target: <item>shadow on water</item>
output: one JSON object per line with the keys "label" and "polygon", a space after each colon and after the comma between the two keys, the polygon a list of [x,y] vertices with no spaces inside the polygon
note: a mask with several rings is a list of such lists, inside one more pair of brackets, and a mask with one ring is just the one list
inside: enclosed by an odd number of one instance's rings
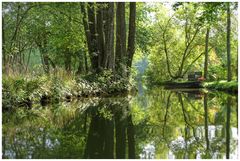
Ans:
{"label": "shadow on water", "polygon": [[155,89],[150,91],[144,92],[144,95],[140,95],[133,97],[103,98],[97,98],[85,99],[69,103],[56,104],[45,106],[35,105],[31,110],[27,110],[20,108],[13,112],[3,113],[3,136],[2,140],[3,154],[3,158],[92,158],[141,158],[182,159],[187,158],[191,159],[208,158],[237,158],[237,108],[237,98],[223,93],[206,93],[202,91],[186,91],[184,90],[172,91],[160,89]]}

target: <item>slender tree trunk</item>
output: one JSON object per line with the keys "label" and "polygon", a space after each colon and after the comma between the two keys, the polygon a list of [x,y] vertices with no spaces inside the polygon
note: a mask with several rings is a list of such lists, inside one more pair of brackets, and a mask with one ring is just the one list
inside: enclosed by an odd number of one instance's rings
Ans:
{"label": "slender tree trunk", "polygon": [[207,152],[209,149],[209,145],[208,130],[208,115],[207,100],[207,94],[204,94],[204,116],[205,120],[204,118],[205,122],[204,120],[205,130],[206,147],[207,145],[206,150]]}
{"label": "slender tree trunk", "polygon": [[78,68],[76,74],[80,74],[84,72],[84,71],[87,72],[86,67],[86,60],[87,62],[86,57],[86,52],[85,51],[81,51],[81,49],[78,53],[78,57],[79,61],[78,60],[79,65],[78,63]]}
{"label": "slender tree trunk", "polygon": [[[130,2],[130,10],[129,23],[129,27],[128,42],[128,46],[127,50],[128,54],[128,58],[127,67],[129,68],[131,68],[132,64],[132,61],[135,50],[135,41],[136,25],[136,2]],[[130,69],[128,71],[128,77],[130,73]]]}
{"label": "slender tree trunk", "polygon": [[118,74],[124,77],[126,76],[126,40],[126,30],[125,13],[125,3],[123,2],[118,2],[117,4],[116,21],[116,57],[116,65]]}
{"label": "slender tree trunk", "polygon": [[[85,32],[86,42],[88,48],[88,52],[90,56],[91,54],[90,50],[91,46],[91,41],[90,32],[87,19],[86,8],[85,3],[80,3],[81,7],[81,11],[83,15],[82,21],[83,21],[84,28]],[[85,65],[85,69],[87,73],[88,71],[88,65],[86,52],[84,52]]]}
{"label": "slender tree trunk", "polygon": [[104,69],[103,62],[102,64],[105,53],[104,50],[104,33],[103,18],[103,10],[100,6],[97,10],[97,42],[98,52],[97,50],[98,56],[98,69],[100,69],[100,71],[103,67]]}
{"label": "slender tree trunk", "polygon": [[2,53],[3,67],[3,73],[7,74],[6,69],[7,71],[6,66],[6,62],[7,64],[6,59],[6,57],[5,44],[6,46],[5,41],[5,35],[4,26],[5,28],[4,21],[4,17],[2,14]]}
{"label": "slender tree trunk", "polygon": [[209,34],[210,28],[208,27],[207,29],[205,41],[205,55],[204,70],[204,78],[207,79],[208,69],[208,48],[209,38]]}
{"label": "slender tree trunk", "polygon": [[87,54],[88,53],[84,52],[84,60],[85,64],[84,62],[85,66],[85,72],[88,73],[88,65]]}
{"label": "slender tree trunk", "polygon": [[231,53],[230,49],[231,50],[230,42],[231,26],[231,20],[230,13],[231,15],[230,10],[230,2],[228,2],[227,7],[227,69],[228,73],[227,80],[230,81],[231,81],[232,77],[231,68],[231,56],[230,51]]}
{"label": "slender tree trunk", "polygon": [[49,74],[50,69],[49,66],[48,58],[47,53],[45,48],[40,45],[39,48],[41,56],[42,65],[45,73],[48,74]]}
{"label": "slender tree trunk", "polygon": [[226,127],[226,158],[229,159],[230,155],[230,134],[231,128],[230,124],[231,112],[231,98],[232,97],[228,96],[227,101],[227,112]]}
{"label": "slender tree trunk", "polygon": [[69,72],[71,71],[71,54],[68,48],[65,52],[65,70]]}
{"label": "slender tree trunk", "polygon": [[32,51],[32,47],[31,46],[29,53],[28,52],[28,57],[26,66],[25,73],[27,73],[30,60],[31,52]]}

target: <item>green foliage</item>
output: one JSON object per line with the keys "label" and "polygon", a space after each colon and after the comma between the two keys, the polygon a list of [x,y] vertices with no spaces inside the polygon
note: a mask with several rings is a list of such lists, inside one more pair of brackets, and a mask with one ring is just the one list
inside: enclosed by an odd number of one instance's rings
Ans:
{"label": "green foliage", "polygon": [[219,90],[233,92],[237,92],[238,90],[238,82],[236,81],[232,81],[228,82],[224,80],[222,80],[220,81],[208,82],[204,83],[204,85],[203,86],[210,89]]}
{"label": "green foliage", "polygon": [[105,70],[101,73],[97,74],[93,74],[87,75],[83,77],[76,77],[62,70],[57,70],[52,76],[46,75],[41,75],[32,77],[16,76],[8,76],[4,75],[3,80],[3,109],[12,109],[18,107],[20,104],[27,107],[29,106],[29,103],[38,103],[44,97],[54,102],[57,102],[65,100],[79,97],[102,96],[109,96],[113,94],[120,94],[125,93],[133,89],[134,85],[130,83],[127,78],[123,78],[119,76],[114,75],[112,71]]}
{"label": "green foliage", "polygon": [[[164,39],[166,43],[166,48],[168,52],[170,72],[174,75],[178,75],[180,72],[182,61],[183,63],[183,70],[184,76],[180,79],[187,80],[187,73],[198,71],[203,71],[204,65],[205,39],[206,29],[210,26],[209,49],[209,66],[208,64],[209,79],[214,81],[219,80],[226,79],[227,67],[226,40],[226,3],[184,3],[180,2],[173,5],[173,7],[169,4],[155,3],[145,4],[149,8],[142,12],[147,13],[146,19],[152,20],[145,22],[139,21],[144,24],[140,26],[146,26],[151,33],[150,35],[146,34],[150,41],[145,42],[148,49],[148,59],[149,63],[147,71],[145,74],[148,84],[158,84],[161,82],[172,79],[170,76],[167,66],[167,59],[165,54]],[[231,55],[233,79],[237,79],[237,36],[236,19],[237,15],[234,7],[235,3],[231,3]],[[188,53],[184,56],[187,40],[193,38],[196,28],[199,28],[199,31],[188,49]],[[165,39],[163,36],[165,32]],[[140,34],[143,31],[139,31]]]}

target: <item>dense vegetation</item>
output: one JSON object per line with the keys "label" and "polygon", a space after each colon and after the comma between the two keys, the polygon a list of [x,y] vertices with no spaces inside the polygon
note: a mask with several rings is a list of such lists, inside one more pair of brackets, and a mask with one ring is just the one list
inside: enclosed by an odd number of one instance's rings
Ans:
{"label": "dense vegetation", "polygon": [[147,72],[148,80],[152,83],[157,83],[172,79],[173,80],[186,80],[189,72],[202,71],[204,77],[207,81],[222,80],[232,79],[237,80],[237,17],[236,4],[222,3],[175,3],[172,8],[166,5],[152,3],[154,4],[148,5],[149,9],[154,10],[148,20],[152,22],[150,23],[146,21],[143,26],[147,25],[148,31],[149,31],[148,36],[150,39],[147,48],[148,61],[149,65]]}
{"label": "dense vegetation", "polygon": [[130,78],[129,78],[135,46],[136,18],[136,3],[38,3],[3,3],[3,74],[3,84],[4,106],[6,102],[27,103],[44,98],[58,100],[62,98],[70,98],[74,95],[79,97],[93,95],[106,95],[129,90]]}
{"label": "dense vegetation", "polygon": [[129,91],[136,85],[134,80],[145,81],[149,86],[167,81],[186,81],[188,74],[197,71],[203,71],[203,78],[206,82],[225,80],[229,81],[237,79],[237,3],[124,3],[90,3],[42,3],[38,2],[32,3],[19,2],[19,3],[4,2],[2,14],[3,70],[3,102],[5,106],[11,106],[10,101],[19,104],[29,104],[35,101],[39,101],[43,98],[54,100],[69,99],[73,97],[110,95]]}
{"label": "dense vegetation", "polygon": [[2,2],[2,78],[3,144],[2,158],[101,158],[179,158],[183,159],[196,158],[237,158],[237,131],[238,109],[236,96],[238,84],[238,60],[237,3],[231,2],[202,3],[184,2],[165,3],[137,2],[63,2],[59,3],[45,2]]}

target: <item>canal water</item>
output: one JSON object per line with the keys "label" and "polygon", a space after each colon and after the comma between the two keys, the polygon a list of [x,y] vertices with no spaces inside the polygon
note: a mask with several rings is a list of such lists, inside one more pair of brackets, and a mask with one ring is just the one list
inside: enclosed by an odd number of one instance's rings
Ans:
{"label": "canal water", "polygon": [[237,106],[237,97],[229,94],[216,92],[177,90],[165,90],[161,88],[156,88],[134,96],[103,98],[88,98],[75,101],[49,105],[45,106],[35,105],[30,109],[19,108],[11,112],[6,112],[2,114],[3,119],[2,124],[3,129],[2,144],[2,158],[106,158],[125,158],[182,159],[189,158],[193,159],[206,158],[230,158],[234,159],[238,158],[237,150],[238,144],[237,121],[238,117]]}

